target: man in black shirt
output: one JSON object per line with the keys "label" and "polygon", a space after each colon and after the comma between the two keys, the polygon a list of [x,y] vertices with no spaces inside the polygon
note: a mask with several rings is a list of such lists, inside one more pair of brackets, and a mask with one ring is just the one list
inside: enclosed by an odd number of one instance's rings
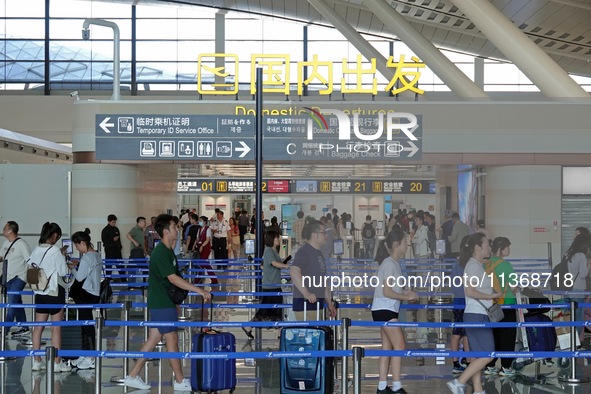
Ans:
{"label": "man in black shirt", "polygon": [[[105,252],[105,260],[116,259],[122,259],[122,245],[120,237],[120,232],[116,225],[117,223],[117,218],[114,214],[108,215],[108,223],[102,231],[101,236]],[[122,264],[117,264],[114,262],[107,262],[106,264],[111,270],[110,275],[114,274],[114,269],[119,270],[119,274],[124,274],[124,271],[121,272]],[[126,282],[126,278],[120,281]]]}

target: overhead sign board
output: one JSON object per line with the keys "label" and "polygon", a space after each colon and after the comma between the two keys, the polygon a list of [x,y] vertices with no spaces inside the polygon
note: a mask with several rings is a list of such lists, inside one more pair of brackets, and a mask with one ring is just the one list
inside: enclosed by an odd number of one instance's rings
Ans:
{"label": "overhead sign board", "polygon": [[[293,162],[342,161],[349,163],[353,160],[363,162],[382,161],[416,161],[422,158],[422,115],[382,111],[372,115],[347,114],[341,110],[307,108],[296,115],[265,115],[263,121],[263,159],[270,161]],[[222,161],[254,161],[255,139],[255,119],[253,115],[123,115],[103,114],[96,116],[96,158],[100,160],[164,160],[209,162]]]}
{"label": "overhead sign board", "polygon": [[332,160],[387,161],[413,161],[422,159],[422,116],[408,113],[389,112],[372,115],[349,115],[340,110],[332,109],[315,110],[308,107],[309,113],[304,115],[288,116],[265,116],[263,120],[264,132],[263,156],[265,160],[316,161]]}
{"label": "overhead sign board", "polygon": [[[346,194],[436,194],[436,183],[431,180],[309,180],[290,180],[268,179],[262,181],[262,193],[271,193],[324,194],[326,193],[335,194],[341,193]],[[207,178],[180,178],[177,182],[177,193],[205,193],[209,194],[226,193],[241,193],[246,194],[255,193],[255,181],[251,179],[228,179],[214,180]]]}
{"label": "overhead sign board", "polygon": [[254,139],[255,121],[253,116],[218,115],[96,115],[96,158],[100,160],[180,160],[201,161],[230,160],[250,161],[254,160]]}

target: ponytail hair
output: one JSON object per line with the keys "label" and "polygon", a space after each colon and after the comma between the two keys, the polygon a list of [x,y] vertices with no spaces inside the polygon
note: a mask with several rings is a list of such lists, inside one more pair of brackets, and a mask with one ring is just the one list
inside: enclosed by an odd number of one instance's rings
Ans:
{"label": "ponytail hair", "polygon": [[79,231],[73,234],[72,237],[72,242],[75,244],[79,244],[83,241],[89,248],[92,247],[91,239],[90,235],[90,231],[87,227],[84,231]]}
{"label": "ponytail hair", "polygon": [[387,234],[386,238],[379,242],[378,247],[376,254],[375,261],[381,264],[389,255],[390,257],[390,252],[395,243],[400,244],[405,241],[406,235],[401,229],[394,228]]}
{"label": "ponytail hair", "polygon": [[51,222],[47,222],[43,224],[39,240],[39,244],[44,244],[54,235],[52,234],[57,234],[58,236],[58,240],[62,235],[62,231],[59,225],[55,223]]}
{"label": "ponytail hair", "polygon": [[461,242],[460,251],[459,262],[462,267],[464,267],[468,261],[474,254],[476,245],[481,246],[483,242],[486,238],[486,235],[480,232],[478,232],[471,235],[464,237]]}

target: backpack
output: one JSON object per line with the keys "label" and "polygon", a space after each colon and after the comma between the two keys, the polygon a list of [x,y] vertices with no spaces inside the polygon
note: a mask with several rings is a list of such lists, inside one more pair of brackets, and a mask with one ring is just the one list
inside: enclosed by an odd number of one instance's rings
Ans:
{"label": "backpack", "polygon": [[375,229],[374,229],[372,224],[371,223],[369,224],[366,223],[363,228],[362,233],[363,238],[368,239],[373,239],[375,236]]}
{"label": "backpack", "polygon": [[565,275],[569,273],[569,269],[568,264],[570,261],[570,259],[567,260],[566,256],[564,256],[561,262],[553,268],[550,280],[551,291],[568,291],[572,290],[576,277],[572,278],[571,285],[569,286],[566,285]]}
{"label": "backpack", "polygon": [[506,260],[500,259],[493,265],[487,262],[485,270],[487,276],[490,276],[491,273],[495,273],[492,276],[492,286],[495,292],[503,293],[501,297],[495,299],[495,302],[500,305],[504,305],[505,294],[506,290],[506,286],[503,288],[495,271],[495,268],[501,263]]}
{"label": "backpack", "polygon": [[[113,302],[113,293],[112,288],[110,284],[111,280],[110,278],[106,278],[101,281],[100,285],[99,300],[99,304],[109,304]],[[101,317],[105,318],[104,317],[103,313],[103,309],[100,310]]]}

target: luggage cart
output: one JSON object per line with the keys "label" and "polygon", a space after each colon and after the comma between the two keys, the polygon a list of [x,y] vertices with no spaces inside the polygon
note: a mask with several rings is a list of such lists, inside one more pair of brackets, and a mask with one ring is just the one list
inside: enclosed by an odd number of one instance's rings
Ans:
{"label": "luggage cart", "polygon": [[[544,382],[548,375],[544,375],[540,374],[540,364],[546,360],[543,358],[516,358],[512,364],[512,368],[517,372],[521,372],[526,366],[536,362],[534,380],[538,382]],[[524,327],[518,327],[515,350],[517,352],[527,352],[531,350],[541,350],[539,349],[530,349],[532,346],[528,337],[528,328]],[[515,296],[518,305],[528,304],[528,298],[519,292]],[[523,323],[527,321],[524,311],[524,308],[519,308],[516,313],[517,317],[517,321]],[[530,328],[530,330],[540,330],[548,329],[548,327],[541,327],[537,328]],[[539,317],[543,316],[543,317],[547,318],[548,322],[552,322],[550,318],[543,314],[536,316]],[[554,345],[552,349],[544,349],[550,351],[555,351],[556,342],[554,339]],[[551,331],[555,331],[553,327],[550,327]]]}

